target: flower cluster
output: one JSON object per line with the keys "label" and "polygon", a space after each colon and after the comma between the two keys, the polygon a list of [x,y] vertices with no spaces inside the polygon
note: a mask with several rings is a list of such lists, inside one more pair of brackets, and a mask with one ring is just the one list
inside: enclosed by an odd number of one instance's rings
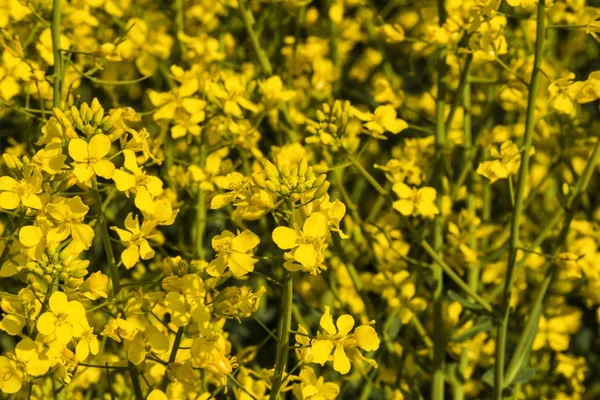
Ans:
{"label": "flower cluster", "polygon": [[595,338],[600,320],[600,201],[596,197],[600,151],[600,72],[595,64],[600,38],[600,8],[597,3],[572,0],[481,0],[447,1],[301,0],[261,1],[0,0],[0,396],[18,399],[225,399],[248,400],[421,399],[593,399],[600,373],[593,363],[600,354]]}

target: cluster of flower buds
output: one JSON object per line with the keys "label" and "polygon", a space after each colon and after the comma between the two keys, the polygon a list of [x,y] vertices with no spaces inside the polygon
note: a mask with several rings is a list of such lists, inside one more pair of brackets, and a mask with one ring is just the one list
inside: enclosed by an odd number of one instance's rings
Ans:
{"label": "cluster of flower buds", "polygon": [[293,164],[286,158],[281,155],[275,159],[276,165],[266,160],[262,171],[254,173],[253,178],[254,182],[261,188],[268,191],[282,196],[289,197],[293,202],[297,202],[303,195],[309,192],[313,192],[313,198],[317,199],[326,194],[330,184],[326,179],[326,175],[322,174],[317,177],[312,167],[309,167],[306,158],[302,159],[299,164]]}
{"label": "cluster of flower buds", "polygon": [[115,137],[119,137],[123,131],[119,122],[121,121],[122,109],[117,109],[106,116],[105,110],[95,97],[91,104],[82,103],[79,108],[72,106],[70,110],[65,112],[57,108],[53,110],[54,116],[42,130],[44,135],[37,144],[48,143],[52,137],[56,136],[61,137],[65,136],[70,139],[78,138],[75,129],[88,137],[98,134],[110,134]]}
{"label": "cluster of flower buds", "polygon": [[349,121],[350,117],[351,103],[347,101],[342,102],[337,99],[331,107],[329,104],[323,104],[320,110],[316,110],[316,121],[310,120],[307,121],[306,132],[311,135],[305,139],[307,143],[317,144],[319,143],[325,146],[329,146],[335,149],[338,147],[337,140],[343,133]]}

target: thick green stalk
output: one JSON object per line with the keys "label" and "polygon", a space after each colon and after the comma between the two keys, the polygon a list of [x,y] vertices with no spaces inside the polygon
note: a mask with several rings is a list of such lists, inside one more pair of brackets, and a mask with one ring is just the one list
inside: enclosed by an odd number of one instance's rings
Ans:
{"label": "thick green stalk", "polygon": [[240,0],[238,3],[241,16],[245,28],[250,40],[252,47],[262,69],[264,74],[269,76],[272,75],[272,66],[266,53],[261,46],[257,35],[253,28],[255,20],[251,10],[248,7],[245,0]]}
{"label": "thick green stalk", "polygon": [[53,0],[51,32],[52,38],[52,46],[54,63],[53,76],[54,74],[53,93],[53,107],[61,107],[62,87],[62,82],[63,78],[60,36],[61,13],[60,8],[61,0]]}
{"label": "thick green stalk", "polygon": [[[281,387],[284,380],[283,376],[287,365],[289,350],[290,352],[289,343],[293,305],[293,284],[291,272],[283,268],[283,276],[284,280],[283,289],[283,308],[280,321],[280,325],[281,329],[278,342],[275,369],[273,378],[271,391],[269,399],[274,400],[278,399]],[[294,228],[294,207],[291,199],[289,202],[290,218],[289,223],[290,227]]]}
{"label": "thick green stalk", "polygon": [[[534,336],[533,331],[537,329],[539,317],[541,313],[544,299],[550,284],[555,276],[557,270],[557,266],[554,262],[548,269],[540,286],[529,315],[525,328],[522,333],[516,348],[506,372],[505,380],[508,385],[511,382],[522,367],[530,351]],[[554,252],[554,256],[560,251],[569,229],[570,224],[574,217],[577,210],[582,195],[586,192],[593,172],[600,157],[600,138],[598,138],[594,148],[583,172],[580,176],[577,182],[572,194],[568,199],[566,206],[567,212],[566,220],[557,240]]]}
{"label": "thick green stalk", "polygon": [[[168,363],[170,364],[175,362],[178,350],[182,340],[184,333],[184,328],[180,327],[177,331],[175,337],[173,345],[171,352],[169,356]],[[167,375],[168,367],[167,367],[164,374],[159,388],[161,391],[165,392],[168,386],[169,380]]]}
{"label": "thick green stalk", "polygon": [[[469,348],[465,346],[461,353],[456,372],[456,378],[453,385],[453,400],[464,400],[464,387],[465,373],[468,363]],[[464,92],[462,96],[464,113],[464,143],[466,148],[472,147],[472,122],[470,110],[471,102],[470,84],[467,83],[464,87]],[[476,293],[479,285],[480,263],[469,263],[468,268],[468,277],[467,279],[469,287]],[[474,216],[476,211],[475,202],[474,183],[477,175],[471,170],[470,190],[467,196],[467,207],[469,214]],[[476,228],[472,223],[469,227],[470,238],[469,247],[475,251],[477,249]],[[466,151],[463,164],[472,163],[470,151]]]}
{"label": "thick green stalk", "polygon": [[505,385],[504,370],[507,335],[510,316],[510,301],[514,277],[521,219],[526,182],[528,177],[530,153],[536,120],[535,115],[535,108],[542,61],[545,29],[545,0],[539,0],[537,11],[537,25],[535,50],[532,74],[529,88],[525,129],[522,158],[515,197],[515,204],[512,216],[509,257],[501,306],[502,319],[497,331],[495,356],[496,356],[494,387],[494,398],[500,400]]}
{"label": "thick green stalk", "polygon": [[102,207],[102,202],[95,177],[92,179],[92,189],[95,195],[95,201],[94,203],[95,211],[105,252],[109,266],[109,270],[113,288],[113,298],[117,297],[121,289],[120,281],[110,238],[106,224],[104,213]]}
{"label": "thick green stalk", "polygon": [[[446,47],[441,47],[438,53],[438,64],[435,142],[436,159],[434,185],[437,193],[436,202],[439,212],[435,218],[434,223],[433,246],[434,250],[439,253],[443,245],[443,229],[444,219],[441,213],[444,172],[444,155],[446,144],[446,132],[444,115],[446,104],[445,98],[446,94],[445,78],[448,67],[446,63]],[[442,268],[435,262],[432,266],[434,281],[434,286],[432,294],[433,299],[433,326],[434,332],[432,395],[432,400],[443,400],[445,388],[445,366],[446,346],[444,330],[444,321],[443,298],[444,289]],[[438,11],[439,25],[444,26],[446,18],[445,0],[438,0]]]}

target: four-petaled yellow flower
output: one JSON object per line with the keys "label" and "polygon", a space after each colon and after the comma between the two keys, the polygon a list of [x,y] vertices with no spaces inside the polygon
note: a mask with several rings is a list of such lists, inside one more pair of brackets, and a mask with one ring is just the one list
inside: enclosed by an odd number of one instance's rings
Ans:
{"label": "four-petaled yellow flower", "polygon": [[41,210],[42,206],[41,198],[37,195],[42,192],[41,186],[42,182],[41,176],[35,175],[18,181],[8,176],[0,176],[0,208],[9,210],[13,210],[21,205],[25,207]]}
{"label": "four-petaled yellow flower", "polygon": [[254,270],[254,265],[258,260],[252,256],[253,249],[260,243],[260,238],[249,230],[245,230],[235,235],[231,232],[226,230],[220,235],[215,236],[212,240],[212,247],[217,253],[216,258],[210,262],[208,273],[214,276],[221,276],[228,266],[234,277],[240,277],[245,275]]}
{"label": "four-petaled yellow flower", "polygon": [[65,240],[71,235],[75,246],[83,249],[87,249],[91,246],[94,235],[93,228],[82,221],[90,208],[84,204],[79,196],[75,196],[67,199],[62,197],[57,198],[46,206],[46,211],[51,218],[50,219],[54,226],[48,232],[46,238],[48,242],[55,243],[60,243]]}
{"label": "four-petaled yellow flower", "polygon": [[364,113],[352,107],[352,114],[365,123],[364,126],[370,134],[377,138],[385,139],[384,133],[389,132],[396,134],[408,128],[408,124],[404,120],[397,118],[396,110],[391,106],[387,105],[376,107],[373,114],[368,112]]}
{"label": "four-petaled yellow flower", "polygon": [[127,170],[119,169],[115,170],[112,177],[118,190],[124,192],[128,197],[130,192],[135,193],[135,205],[142,211],[149,213],[154,213],[155,207],[154,198],[160,195],[163,191],[163,184],[160,178],[146,174],[142,168],[138,166],[135,153],[127,149],[123,150],[124,160],[124,168]]}
{"label": "four-petaled yellow flower", "polygon": [[418,188],[412,188],[403,183],[395,183],[392,189],[399,197],[399,199],[393,203],[393,208],[405,216],[421,216],[427,218],[431,218],[439,213],[439,210],[435,203],[436,195],[435,189],[428,187]]}
{"label": "four-petaled yellow flower", "polygon": [[35,377],[43,375],[48,371],[50,364],[47,358],[40,355],[40,349],[37,343],[26,337],[16,345],[15,353],[6,353],[6,356],[0,356],[0,390],[5,393],[9,394],[16,393],[21,389],[24,381],[26,382]]}
{"label": "four-petaled yellow flower", "polygon": [[105,158],[111,150],[111,142],[108,136],[101,134],[97,134],[90,139],[89,143],[82,139],[78,138],[71,140],[68,147],[69,154],[74,160],[73,166],[74,166],[73,172],[79,182],[84,183],[89,182],[91,178],[96,175],[108,179],[112,178],[115,167],[113,163]]}
{"label": "four-petaled yellow flower", "polygon": [[379,347],[380,341],[375,330],[369,325],[362,325],[355,329],[353,334],[350,333],[354,326],[354,318],[350,315],[346,314],[339,317],[334,325],[333,319],[329,307],[325,305],[325,312],[321,318],[320,325],[323,330],[317,334],[317,338],[312,340],[311,347],[313,355],[312,362],[323,365],[332,358],[333,360],[333,368],[342,374],[347,374],[351,368],[351,362],[347,352],[352,356],[356,356],[372,365],[376,367],[377,365],[374,360],[367,359],[359,352],[358,348],[368,351],[376,351]]}
{"label": "four-petaled yellow flower", "polygon": [[141,257],[144,260],[148,260],[154,257],[155,252],[150,246],[147,239],[159,241],[162,237],[155,229],[157,225],[157,221],[153,220],[147,220],[143,222],[141,228],[137,214],[134,218],[133,213],[129,213],[125,220],[125,226],[126,230],[115,227],[111,227],[118,235],[123,245],[127,247],[121,254],[121,259],[124,266],[128,269],[136,265]]}
{"label": "four-petaled yellow flower", "polygon": [[301,231],[298,227],[294,229],[287,227],[278,227],[273,231],[272,236],[273,240],[281,250],[291,250],[285,254],[286,261],[283,266],[291,271],[296,271],[301,269],[314,275],[325,269],[324,263],[324,251],[327,247],[326,241],[329,236],[328,221],[326,215],[320,212],[314,212],[311,216],[307,218]]}
{"label": "four-petaled yellow flower", "polygon": [[41,315],[38,320],[36,325],[39,332],[46,336],[55,335],[57,341],[65,344],[69,342],[73,337],[80,338],[88,328],[88,323],[86,317],[86,310],[80,302],[76,301],[68,301],[67,295],[62,292],[54,292],[49,299],[49,310]]}

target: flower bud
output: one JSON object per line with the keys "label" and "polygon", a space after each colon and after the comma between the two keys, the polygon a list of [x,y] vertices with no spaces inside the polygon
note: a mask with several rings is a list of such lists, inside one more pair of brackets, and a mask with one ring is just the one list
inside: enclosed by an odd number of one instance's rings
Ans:
{"label": "flower bud", "polygon": [[[318,188],[315,192],[314,196],[316,200],[324,196],[327,192],[330,186],[330,182],[328,181],[324,181]],[[320,175],[323,176],[325,175]]]}

